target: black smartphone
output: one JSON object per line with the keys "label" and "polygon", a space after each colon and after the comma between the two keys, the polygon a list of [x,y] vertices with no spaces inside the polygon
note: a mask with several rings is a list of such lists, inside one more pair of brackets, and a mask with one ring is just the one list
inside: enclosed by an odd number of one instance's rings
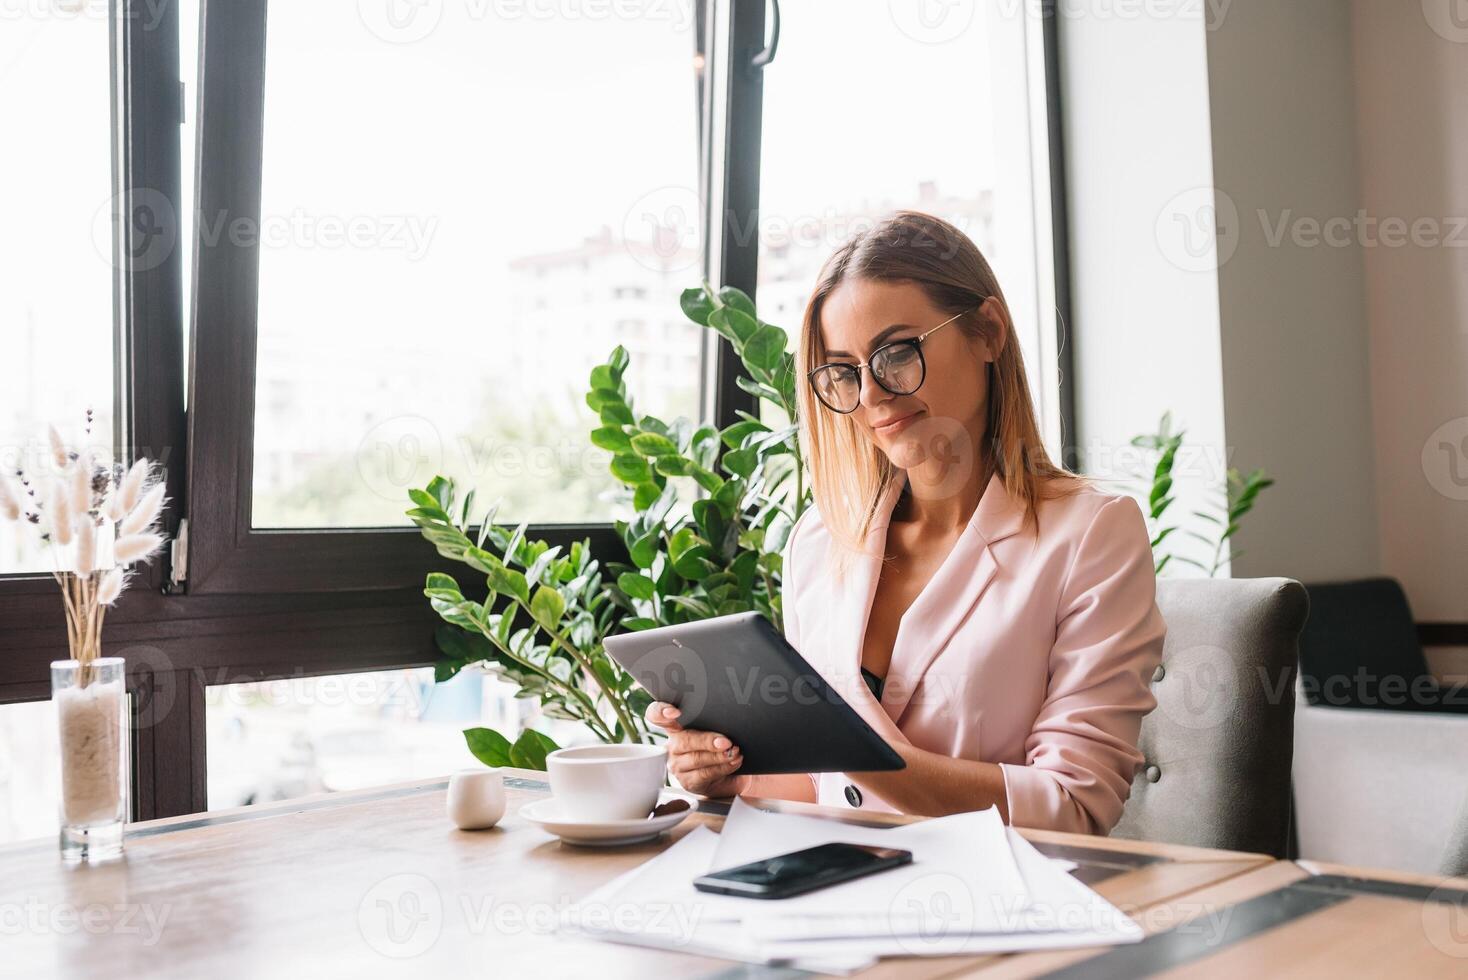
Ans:
{"label": "black smartphone", "polygon": [[698,877],[693,884],[700,891],[764,899],[778,899],[790,897],[910,863],[912,859],[911,851],[846,843],[829,843]]}

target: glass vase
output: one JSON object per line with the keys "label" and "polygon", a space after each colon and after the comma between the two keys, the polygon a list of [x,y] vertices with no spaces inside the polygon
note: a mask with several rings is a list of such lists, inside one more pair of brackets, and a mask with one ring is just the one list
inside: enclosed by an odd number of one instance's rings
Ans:
{"label": "glass vase", "polygon": [[57,716],[62,782],[60,848],[63,860],[75,863],[94,862],[120,856],[128,799],[128,711],[123,658],[103,656],[84,664],[73,659],[51,663],[52,697]]}

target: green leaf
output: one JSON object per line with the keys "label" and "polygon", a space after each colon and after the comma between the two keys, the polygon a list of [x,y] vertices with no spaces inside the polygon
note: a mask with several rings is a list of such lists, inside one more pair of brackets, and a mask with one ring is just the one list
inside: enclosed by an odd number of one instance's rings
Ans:
{"label": "green leaf", "polygon": [[509,759],[511,765],[518,768],[542,771],[546,770],[546,755],[557,748],[556,743],[534,729],[526,729],[509,749]]}
{"label": "green leaf", "polygon": [[758,461],[758,457],[753,449],[739,449],[726,452],[723,457],[723,467],[739,477],[747,478],[753,471]]}
{"label": "green leaf", "polygon": [[461,661],[446,659],[440,659],[434,663],[434,677],[435,683],[442,683],[451,679],[459,673],[467,664]]}
{"label": "green leaf", "polygon": [[620,392],[619,386],[620,380],[611,366],[606,364],[594,366],[590,375],[590,386],[594,389],[604,389]]}
{"label": "green leaf", "polygon": [[677,445],[665,436],[649,432],[642,432],[632,437],[630,441],[634,450],[644,456],[658,457],[679,455],[679,450]]}
{"label": "green leaf", "polygon": [[661,495],[662,489],[654,482],[645,482],[637,485],[634,492],[634,506],[639,510],[645,510],[652,506]]}
{"label": "green leaf", "polygon": [[746,340],[742,353],[742,358],[749,367],[759,369],[767,373],[773,373],[780,367],[788,340],[786,332],[778,327],[766,325],[759,327],[755,333]]}
{"label": "green leaf", "polygon": [[625,408],[625,403],[621,394],[614,389],[594,388],[589,391],[585,397],[586,404],[594,411],[600,412],[605,409],[620,406]]}
{"label": "green leaf", "polygon": [[702,426],[693,433],[689,442],[689,454],[697,464],[706,468],[710,468],[716,465],[720,435],[717,429],[711,426]]}
{"label": "green leaf", "polygon": [[671,595],[666,598],[669,603],[688,610],[699,618],[711,618],[714,614],[714,609],[708,603],[693,597],[677,595]]}
{"label": "green leaf", "polygon": [[435,476],[427,486],[427,492],[432,495],[442,509],[446,512],[451,510],[454,496],[454,486],[452,482],[441,476]]}
{"label": "green leaf", "polygon": [[742,352],[744,344],[759,330],[760,324],[756,318],[742,311],[726,306],[716,308],[710,315],[708,326],[728,340],[737,352]]}
{"label": "green leaf", "polygon": [[455,579],[449,575],[442,573],[435,572],[427,574],[425,585],[425,591],[438,591],[460,593],[461,591]]}
{"label": "green leaf", "polygon": [[511,745],[505,737],[492,729],[484,728],[472,728],[464,730],[463,734],[470,752],[485,765],[495,768],[505,767],[511,764]]}
{"label": "green leaf", "polygon": [[1149,503],[1155,507],[1161,499],[1165,497],[1174,482],[1170,475],[1162,477],[1155,482],[1150,494]]}
{"label": "green leaf", "polygon": [[614,404],[604,404],[598,409],[593,409],[598,411],[600,420],[606,425],[612,426],[621,425],[635,425],[635,419],[629,406],[619,402]]}
{"label": "green leaf", "polygon": [[441,652],[448,658],[460,660],[470,663],[494,658],[496,651],[490,641],[480,634],[446,625],[439,625],[435,630],[435,642]]}
{"label": "green leaf", "polygon": [[664,455],[656,458],[653,462],[655,471],[663,476],[674,477],[681,477],[688,476],[692,471],[695,464],[679,455]]}
{"label": "green leaf", "polygon": [[636,539],[629,548],[629,553],[634,563],[640,568],[646,569],[651,567],[657,555],[659,540],[658,532],[651,532]]}
{"label": "green leaf", "polygon": [[622,620],[621,625],[629,631],[640,631],[655,628],[659,625],[655,620],[644,617],[630,617]]}
{"label": "green leaf", "polygon": [[750,297],[737,287],[725,286],[719,290],[719,299],[722,304],[752,317],[756,317],[756,308]]}
{"label": "green leaf", "polygon": [[723,442],[729,449],[737,449],[742,445],[745,438],[752,433],[768,431],[768,426],[758,421],[746,420],[731,424],[722,431],[721,436]]}
{"label": "green leaf", "polygon": [[632,573],[624,573],[618,576],[617,585],[624,592],[635,599],[646,600],[652,599],[656,591],[655,583],[649,578],[640,574]]}
{"label": "green leaf", "polygon": [[547,586],[541,586],[536,591],[530,603],[531,614],[534,620],[549,630],[557,630],[566,608],[565,599],[557,589]]}
{"label": "green leaf", "polygon": [[737,479],[732,479],[728,481],[713,494],[711,499],[720,507],[726,517],[732,517],[738,509],[745,487],[744,481]]}
{"label": "green leaf", "polygon": [[608,364],[614,371],[619,376],[624,373],[630,362],[630,356],[627,351],[622,345],[618,345],[613,350],[608,359]]}
{"label": "green leaf", "polygon": [[624,483],[634,485],[650,481],[652,477],[652,472],[645,460],[638,456],[627,454],[614,456],[610,465],[611,473]]}
{"label": "green leaf", "polygon": [[725,482],[720,476],[698,465],[692,468],[692,476],[702,489],[710,493],[717,493]]}
{"label": "green leaf", "polygon": [[768,385],[753,380],[741,375],[736,378],[736,384],[742,390],[756,397],[778,404],[782,402],[781,393]]}
{"label": "green leaf", "polygon": [[1177,530],[1177,527],[1169,527],[1164,529],[1152,539],[1151,546],[1154,548],[1160,544],[1169,536]]}
{"label": "green leaf", "polygon": [[714,309],[714,305],[707,291],[700,286],[683,290],[680,296],[680,306],[687,317],[694,322],[703,326],[709,326],[709,318]]}
{"label": "green leaf", "polygon": [[619,426],[603,426],[592,431],[590,435],[591,442],[596,446],[614,453],[632,453],[632,441]]}

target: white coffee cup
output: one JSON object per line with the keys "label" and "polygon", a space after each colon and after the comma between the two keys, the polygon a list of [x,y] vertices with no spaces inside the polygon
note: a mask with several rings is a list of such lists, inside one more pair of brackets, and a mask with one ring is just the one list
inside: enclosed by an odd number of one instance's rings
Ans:
{"label": "white coffee cup", "polygon": [[462,830],[479,830],[494,827],[505,814],[506,801],[502,772],[498,769],[472,769],[455,772],[450,778],[447,794],[447,812],[452,822]]}
{"label": "white coffee cup", "polygon": [[655,807],[665,779],[667,756],[666,747],[643,744],[615,744],[560,749],[547,754],[546,761],[552,795],[567,818],[580,821],[608,821],[646,818]]}

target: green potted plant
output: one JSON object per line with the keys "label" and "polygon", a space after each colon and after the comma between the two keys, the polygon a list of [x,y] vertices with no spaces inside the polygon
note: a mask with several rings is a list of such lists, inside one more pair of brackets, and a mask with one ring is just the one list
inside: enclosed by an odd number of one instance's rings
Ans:
{"label": "green potted plant", "polygon": [[[1253,508],[1260,493],[1275,483],[1261,468],[1244,475],[1232,468],[1227,469],[1222,486],[1215,491],[1216,503],[1210,509],[1192,511],[1193,516],[1217,527],[1217,532],[1211,536],[1195,530],[1185,530],[1184,535],[1199,541],[1212,550],[1211,558],[1205,561],[1172,552],[1165,542],[1181,527],[1166,516],[1175,501],[1173,471],[1177,455],[1183,444],[1186,430],[1172,431],[1171,412],[1163,415],[1155,432],[1142,434],[1132,440],[1133,446],[1157,453],[1147,492],[1147,511],[1156,571],[1159,575],[1172,560],[1198,568],[1210,577],[1215,577],[1224,565],[1224,549],[1240,528],[1242,520]],[[1233,558],[1243,553],[1235,550]]]}
{"label": "green potted plant", "polygon": [[[598,419],[590,441],[613,454],[609,468],[630,498],[636,515],[615,525],[628,559],[605,562],[592,554],[589,541],[575,542],[567,551],[526,537],[524,525],[514,528],[496,523],[494,507],[476,517],[473,492],[460,501],[453,483],[440,477],[411,492],[409,516],[440,554],[466,566],[488,591],[482,602],[468,596],[453,575],[433,572],[426,580],[424,593],[443,621],[435,635],[441,653],[435,677],[444,681],[470,665],[481,666],[517,686],[521,697],[537,697],[545,716],[579,722],[603,742],[645,741],[655,737],[642,719],[650,697],[603,650],[603,639],[612,632],[643,629],[754,609],[780,627],[781,552],[794,523],[810,502],[796,435],[794,369],[786,332],[759,319],[752,301],[738,289],[705,286],[684,291],[680,303],[687,317],[729,339],[744,365],[738,384],[785,421],[774,426],[750,412],[722,430],[637,413],[624,380],[630,357],[621,346],[591,372],[586,402]],[[486,764],[541,769],[555,742],[530,728],[513,741],[487,728],[464,732],[471,751]]]}

